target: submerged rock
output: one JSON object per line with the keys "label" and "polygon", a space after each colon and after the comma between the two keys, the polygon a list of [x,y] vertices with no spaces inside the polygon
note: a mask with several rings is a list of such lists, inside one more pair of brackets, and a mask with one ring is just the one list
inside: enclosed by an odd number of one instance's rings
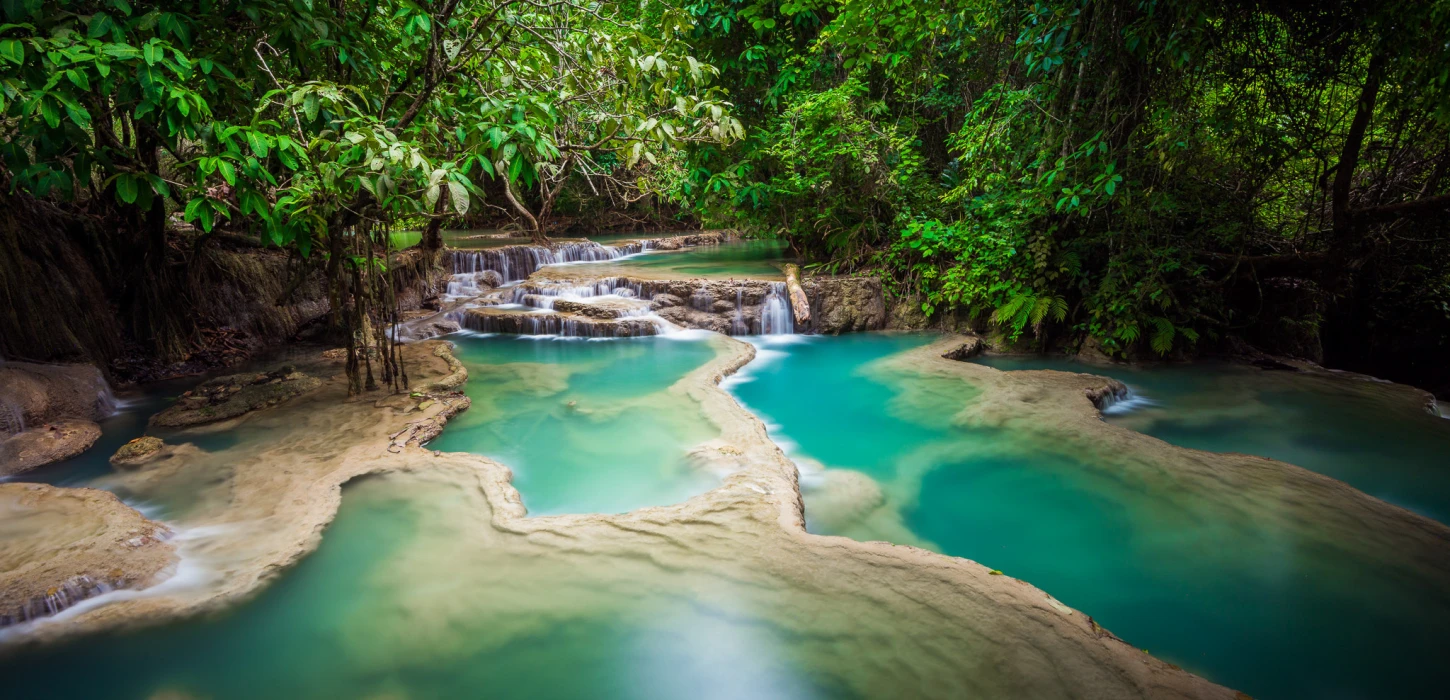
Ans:
{"label": "submerged rock", "polygon": [[118,467],[131,468],[138,467],[156,458],[165,447],[165,443],[159,438],[148,436],[143,436],[132,440],[121,446],[109,460],[111,464]]}
{"label": "submerged rock", "polygon": [[56,614],[86,599],[113,590],[149,586],[174,560],[174,548],[166,542],[171,533],[165,526],[149,520],[110,493],[90,488],[65,488],[29,483],[0,484],[0,573],[0,628]]}
{"label": "submerged rock", "polygon": [[14,475],[37,467],[75,457],[89,449],[101,435],[100,427],[95,422],[80,420],[67,420],[46,424],[20,433],[0,442],[0,476]]}
{"label": "submerged rock", "polygon": [[297,371],[289,366],[271,372],[225,376],[209,380],[183,395],[177,403],[151,418],[151,425],[165,427],[189,427],[237,417],[253,411],[276,405],[321,386],[321,381]]}

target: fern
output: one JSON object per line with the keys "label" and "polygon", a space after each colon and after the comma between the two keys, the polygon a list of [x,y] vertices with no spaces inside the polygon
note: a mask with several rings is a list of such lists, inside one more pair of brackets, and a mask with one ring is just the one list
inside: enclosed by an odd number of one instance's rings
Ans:
{"label": "fern", "polygon": [[1064,297],[1047,295],[1039,296],[1028,293],[1015,295],[991,314],[991,321],[1000,326],[1009,326],[1012,331],[1011,335],[1014,339],[1026,328],[1030,325],[1035,333],[1041,334],[1045,322],[1049,317],[1056,322],[1063,322],[1069,309]]}
{"label": "fern", "polygon": [[1009,325],[1009,322],[1015,320],[1020,310],[1032,300],[1031,295],[1016,295],[1011,298],[1003,305],[994,311],[991,317],[992,322],[999,325]]}
{"label": "fern", "polygon": [[1174,325],[1169,319],[1162,317],[1152,317],[1151,322],[1154,327],[1154,331],[1150,339],[1150,346],[1152,350],[1160,355],[1166,355],[1168,351],[1172,349],[1174,339],[1177,333]]}

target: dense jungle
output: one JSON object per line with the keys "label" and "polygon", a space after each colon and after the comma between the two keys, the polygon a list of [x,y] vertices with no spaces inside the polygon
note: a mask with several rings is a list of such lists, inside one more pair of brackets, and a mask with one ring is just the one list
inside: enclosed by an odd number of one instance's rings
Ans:
{"label": "dense jungle", "polygon": [[167,698],[1422,698],[1450,686],[1450,209],[1450,0],[0,0],[0,677],[16,698]]}

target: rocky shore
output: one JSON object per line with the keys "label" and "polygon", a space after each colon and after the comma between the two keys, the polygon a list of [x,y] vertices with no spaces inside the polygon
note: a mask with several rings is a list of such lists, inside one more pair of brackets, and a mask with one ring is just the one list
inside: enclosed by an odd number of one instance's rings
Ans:
{"label": "rocky shore", "polygon": [[30,483],[0,483],[0,630],[63,612],[81,602],[112,591],[143,588],[157,581],[176,562],[175,548],[167,541],[172,533],[166,526],[150,521],[107,491],[56,487]]}
{"label": "rocky shore", "polygon": [[34,468],[76,456],[90,448],[100,436],[100,426],[95,422],[110,415],[115,411],[115,399],[103,376],[94,366],[81,364],[45,364],[18,362],[0,363],[0,476],[16,475]]}
{"label": "rocky shore", "polygon": [[[418,446],[415,428],[434,429],[461,408],[446,392],[462,378],[444,343],[428,342],[405,346],[415,384],[432,392],[348,401],[343,378],[333,375],[317,390],[250,418],[248,424],[269,431],[266,441],[243,441],[221,453],[176,455],[118,476],[138,484],[162,476],[170,461],[186,461],[183,471],[214,473],[229,496],[187,524],[200,529],[247,523],[182,548],[180,555],[218,570],[195,587],[129,597],[49,623],[13,626],[12,639],[36,641],[84,631],[145,624],[234,603],[250,595],[316,547],[341,498],[341,485],[365,473],[390,472],[460,488],[475,504],[466,511],[483,524],[461,528],[447,565],[468,576],[467,552],[479,547],[525,554],[519,578],[543,569],[567,568],[596,585],[620,588],[658,579],[663,564],[675,586],[708,586],[720,576],[751,582],[755,608],[807,639],[831,640],[831,654],[805,643],[849,688],[874,695],[911,682],[927,696],[956,697],[964,693],[1072,695],[1087,687],[1098,697],[1234,698],[1233,692],[1178,670],[1106,634],[1087,618],[1024,582],[993,574],[985,566],[908,547],[807,534],[796,468],[768,438],[764,425],[717,386],[754,356],[754,347],[723,336],[712,337],[718,356],[668,389],[699,404],[721,433],[709,459],[724,477],[721,486],[681,504],[614,515],[529,517],[507,467],[477,455],[435,453]],[[857,658],[881,659],[883,655],[850,652],[889,630],[900,643],[900,666],[862,665]],[[442,619],[423,615],[406,622],[417,633],[449,639]],[[463,596],[449,619],[467,619],[467,609],[494,603]],[[817,626],[825,619],[850,619],[851,627],[826,631]],[[442,563],[420,560],[419,571]]]}

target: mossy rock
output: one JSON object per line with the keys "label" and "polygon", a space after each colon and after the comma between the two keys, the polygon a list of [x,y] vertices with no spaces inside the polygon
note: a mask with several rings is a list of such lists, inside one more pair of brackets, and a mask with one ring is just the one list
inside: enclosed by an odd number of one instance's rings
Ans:
{"label": "mossy rock", "polygon": [[224,376],[208,380],[185,394],[174,405],[152,417],[151,425],[161,427],[187,427],[234,418],[250,412],[279,404],[321,386],[321,380],[302,373],[289,366],[272,372]]}
{"label": "mossy rock", "polygon": [[122,445],[110,459],[111,464],[118,467],[134,467],[142,465],[159,455],[166,444],[160,439],[152,436],[142,436]]}

